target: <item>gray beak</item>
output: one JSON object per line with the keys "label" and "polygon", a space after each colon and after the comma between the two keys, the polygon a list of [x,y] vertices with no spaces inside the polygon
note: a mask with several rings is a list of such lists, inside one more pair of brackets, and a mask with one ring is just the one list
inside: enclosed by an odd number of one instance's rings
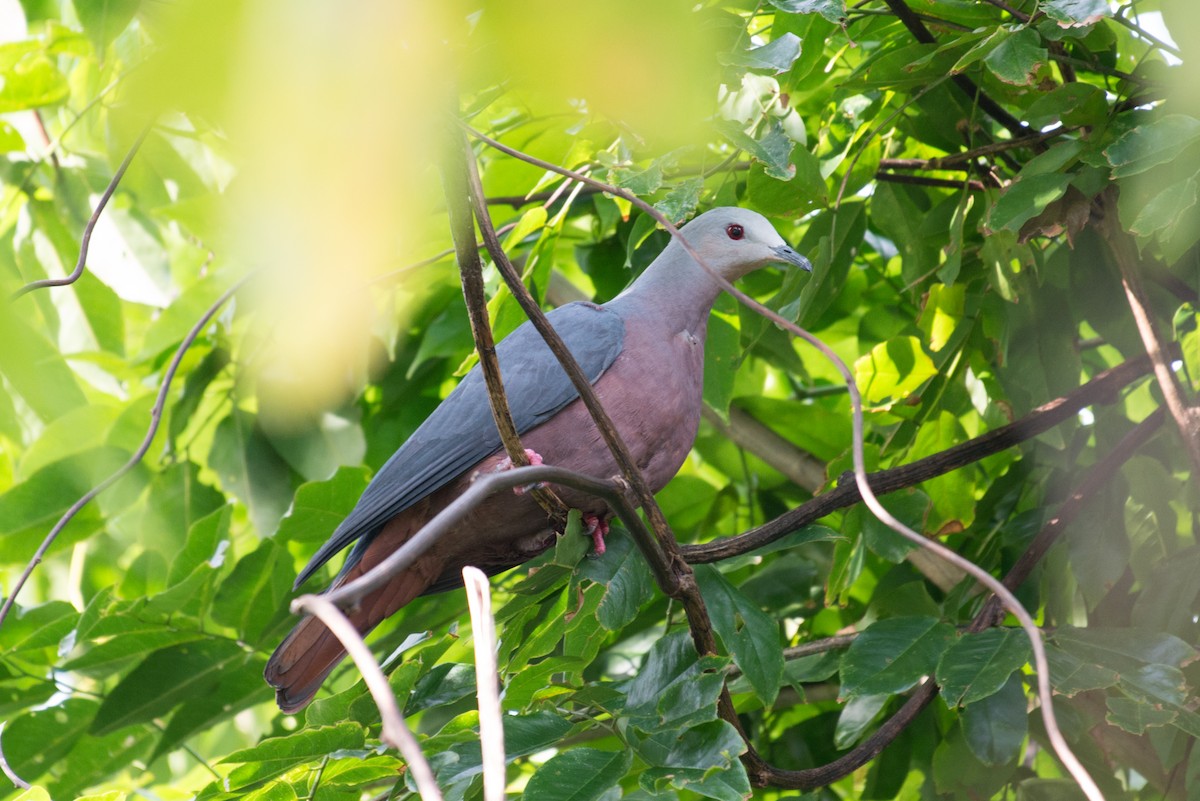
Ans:
{"label": "gray beak", "polygon": [[813,268],[809,260],[792,249],[787,244],[772,247],[771,250],[780,262],[792,265],[806,271],[811,272]]}

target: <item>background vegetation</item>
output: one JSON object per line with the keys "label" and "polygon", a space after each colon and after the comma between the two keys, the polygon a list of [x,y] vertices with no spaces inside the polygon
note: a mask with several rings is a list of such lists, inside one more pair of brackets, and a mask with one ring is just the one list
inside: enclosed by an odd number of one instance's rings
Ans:
{"label": "background vegetation", "polygon": [[[6,595],[69,506],[138,453],[153,418],[159,423],[143,459],[67,522],[0,625],[0,745],[12,773],[35,785],[26,791],[0,776],[0,798],[382,799],[411,793],[403,761],[379,745],[379,714],[351,665],[298,717],[279,715],[260,676],[265,658],[289,627],[293,577],[380,466],[470,365],[472,346],[436,164],[460,136],[450,113],[516,149],[623,187],[678,221],[716,204],[760,210],[814,263],[813,277],[763,270],[742,287],[819,336],[852,365],[868,405],[865,452],[895,515],[1010,582],[1046,632],[1059,724],[1108,799],[1198,798],[1198,503],[1200,86],[1194,78],[1200,14],[1189,0],[862,0],[716,0],[700,2],[350,4],[25,0],[0,8],[0,293],[71,273],[91,239],[77,282],[17,294],[0,312],[0,585]],[[850,404],[838,374],[822,355],[725,297],[709,323],[703,426],[691,459],[658,498],[698,578],[721,653],[697,656],[678,606],[658,590],[627,532],[615,530],[604,558],[584,558],[581,537],[495,582],[511,793],[538,799],[741,797],[1055,799],[1080,797],[1045,742],[1026,641],[963,574],[908,546],[857,504],[850,469]],[[545,304],[612,297],[664,246],[668,235],[633,205],[472,141],[493,215],[532,292]],[[371,640],[449,799],[480,796],[480,756],[470,632],[461,591],[415,602]],[[489,266],[489,310],[498,337],[525,318]],[[724,677],[756,757],[716,709]],[[128,157],[130,166],[92,229],[102,193]],[[159,418],[151,411],[179,353]]]}

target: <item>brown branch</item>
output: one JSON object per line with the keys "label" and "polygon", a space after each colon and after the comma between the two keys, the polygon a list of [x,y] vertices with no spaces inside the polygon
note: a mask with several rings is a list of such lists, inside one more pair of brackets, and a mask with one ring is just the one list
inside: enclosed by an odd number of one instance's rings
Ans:
{"label": "brown branch", "polygon": [[[950,78],[966,96],[986,113],[1015,136],[1022,137],[1032,132],[1029,128],[1008,112],[989,96],[983,92],[975,82],[965,75],[957,74]],[[883,0],[886,4],[906,27],[918,42],[929,44],[936,43],[936,39],[920,19],[903,0]]]}
{"label": "brown branch", "polygon": [[[454,243],[468,316],[488,394],[492,415],[505,450],[513,466],[528,466],[531,462],[523,447],[508,404],[489,319],[482,274],[482,264],[476,244],[474,220],[469,200],[470,187],[464,153],[468,150],[465,137],[452,128],[448,133],[462,145],[448,147],[444,157],[442,174],[452,237]],[[529,493],[560,530],[566,523],[567,507],[551,491],[539,488]]]}
{"label": "brown branch", "polygon": [[[1003,585],[1011,591],[1016,589],[1026,580],[1037,561],[1074,518],[1086,500],[1100,490],[1141,445],[1147,441],[1161,423],[1162,417],[1157,411],[1140,424],[1094,467],[1060,507],[1056,514],[1037,536],[1029,551],[1037,550],[1036,555],[1028,559],[1023,555],[1003,579]],[[925,708],[937,695],[940,689],[930,680],[917,688],[901,708],[856,748],[834,761],[815,768],[791,771],[772,769],[769,779],[771,785],[788,789],[809,790],[824,786],[843,778],[876,758]],[[997,624],[998,599],[993,596],[975,617],[967,630],[979,631]]]}
{"label": "brown branch", "polygon": [[41,279],[27,283],[12,294],[10,300],[14,300],[29,292],[41,288],[56,287],[69,285],[77,281],[84,271],[92,234],[101,214],[118,186],[130,164],[154,124],[149,122],[143,129],[125,156],[99,200],[83,231],[78,261],[72,273],[65,277]]}
{"label": "brown branch", "polygon": [[[477,219],[490,255],[519,303],[569,376],[650,523],[656,542],[637,540],[664,593],[680,602],[685,611],[694,644],[699,654],[719,653],[714,630],[692,569],[682,556],[677,542],[640,471],[581,370],[528,291],[510,262],[492,228],[474,161],[469,159],[468,168]],[[651,206],[631,193],[605,184],[578,172],[543,162],[547,168],[587,185],[624,197],[650,213],[678,237],[678,229]],[[723,687],[718,703],[718,711],[721,717],[735,727],[746,743],[747,751],[742,757],[749,770],[756,770],[761,760],[754,751],[740,722],[727,687]],[[531,163],[541,162],[528,155],[511,149],[464,125],[467,132],[494,147]],[[703,262],[687,242],[680,239],[699,264]]]}
{"label": "brown branch", "polygon": [[877,181],[903,184],[945,188],[960,190],[965,188],[971,191],[983,191],[985,188],[982,182],[974,179],[962,180],[945,179],[932,177],[902,174],[879,171],[874,176]]}
{"label": "brown branch", "polygon": [[1029,15],[1010,6],[1002,0],[984,0],[988,3],[1006,12],[1019,21],[1023,23],[1028,23],[1031,19]]}
{"label": "brown branch", "polygon": [[467,490],[456,498],[402,545],[369,571],[353,581],[325,593],[324,597],[343,608],[355,603],[368,594],[384,586],[463,521],[473,509],[493,494],[532,483],[549,483],[594,495],[610,505],[635,538],[653,538],[624,493],[624,482],[615,479],[603,480],[558,467],[539,465],[513,469],[481,476],[473,481]]}
{"label": "brown branch", "polygon": [[2,626],[16,600],[19,593],[50,547],[65,527],[84,506],[134,468],[147,453],[160,425],[168,391],[175,375],[184,356],[196,338],[217,312],[254,274],[242,278],[222,294],[204,313],[180,343],[164,375],[154,404],[151,410],[151,421],[143,441],[127,462],[81,497],[65,512],[42,542],[0,608],[0,626]]}
{"label": "brown branch", "polygon": [[[898,467],[870,474],[870,485],[877,493],[886,494],[947,473],[1023,442],[1070,418],[1086,406],[1111,400],[1120,389],[1145,374],[1150,366],[1148,357],[1140,356],[1099,374],[1086,384],[1065,396],[1038,407],[1020,420],[986,433],[941,452]],[[771,543],[792,532],[839,509],[846,508],[860,502],[859,490],[853,482],[842,481],[837,488],[806,503],[757,528],[736,536],[720,538],[702,544],[681,546],[683,555],[690,563],[710,563],[746,553]]]}
{"label": "brown branch", "polygon": [[1153,366],[1154,375],[1167,407],[1179,431],[1184,447],[1193,466],[1193,479],[1200,483],[1200,408],[1187,400],[1176,376],[1171,369],[1167,354],[1167,349],[1150,313],[1134,244],[1131,238],[1121,227],[1116,208],[1115,197],[1111,192],[1101,201],[1104,212],[1102,228],[1120,271],[1126,298],[1145,349]]}

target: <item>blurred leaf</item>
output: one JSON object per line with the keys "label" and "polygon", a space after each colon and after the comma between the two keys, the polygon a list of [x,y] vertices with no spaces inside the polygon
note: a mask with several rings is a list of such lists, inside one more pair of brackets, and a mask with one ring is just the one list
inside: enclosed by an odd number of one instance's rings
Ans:
{"label": "blurred leaf", "polygon": [[993,230],[1001,230],[1020,231],[1024,223],[1041,212],[1050,204],[1062,197],[1070,181],[1070,176],[1057,173],[1044,173],[1020,178],[1008,186],[992,208],[988,220],[988,227]]}
{"label": "blurred leaf", "polygon": [[109,43],[129,24],[141,4],[140,0],[82,0],[74,3],[80,21],[88,35],[94,40],[97,52],[102,53]]}
{"label": "blurred leaf", "polygon": [[208,692],[218,685],[224,673],[245,659],[244,651],[230,640],[211,639],[205,641],[176,645],[153,653],[111,690],[104,699],[90,726],[90,733],[104,735],[135,723],[140,723],[164,715],[185,699]]}
{"label": "blurred leaf", "polygon": [[0,45],[0,106],[0,114],[55,104],[65,100],[70,91],[66,79],[48,56],[40,42],[26,41]]}
{"label": "blurred leaf", "polygon": [[1144,734],[1147,728],[1164,726],[1173,722],[1177,716],[1175,711],[1161,708],[1161,706],[1137,699],[1109,697],[1106,701],[1108,711],[1106,717],[1107,722],[1133,734],[1140,735]]}
{"label": "blurred leaf", "polygon": [[1169,161],[1185,146],[1200,139],[1200,121],[1188,116],[1177,114],[1168,114],[1150,122],[1131,128],[1106,149],[1104,153],[1113,169],[1113,178],[1122,178],[1141,173],[1156,165]]}
{"label": "blurred leaf", "polygon": [[214,620],[237,631],[241,640],[256,644],[280,622],[291,616],[287,603],[296,576],[290,555],[273,540],[262,540],[255,550],[238,561],[229,577],[222,583],[213,601],[212,615]]}
{"label": "blurred leaf", "polygon": [[799,14],[811,14],[816,13],[835,23],[840,22],[846,16],[845,0],[769,0],[771,5],[785,12]]}
{"label": "blurred leaf", "polygon": [[255,525],[263,536],[273,533],[287,508],[292,496],[290,473],[287,465],[257,426],[253,415],[236,410],[218,424],[208,456],[209,464],[218,472],[223,486],[238,497],[248,508]]}
{"label": "blurred leaf", "polygon": [[1072,27],[1089,25],[1112,15],[1112,10],[1104,0],[1045,0],[1042,4],[1043,11],[1062,27]]}
{"label": "blurred leaf", "polygon": [[848,701],[839,715],[834,737],[834,746],[840,750],[851,748],[860,741],[892,695],[886,694],[878,695],[859,695]]}

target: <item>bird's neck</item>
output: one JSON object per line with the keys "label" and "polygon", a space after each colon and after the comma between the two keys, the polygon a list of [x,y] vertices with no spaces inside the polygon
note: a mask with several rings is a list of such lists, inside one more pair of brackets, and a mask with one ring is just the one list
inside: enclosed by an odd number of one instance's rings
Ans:
{"label": "bird's neck", "polygon": [[721,288],[709,273],[696,263],[678,244],[673,242],[646,269],[632,285],[607,305],[618,310],[636,310],[668,322],[679,330],[702,331]]}

